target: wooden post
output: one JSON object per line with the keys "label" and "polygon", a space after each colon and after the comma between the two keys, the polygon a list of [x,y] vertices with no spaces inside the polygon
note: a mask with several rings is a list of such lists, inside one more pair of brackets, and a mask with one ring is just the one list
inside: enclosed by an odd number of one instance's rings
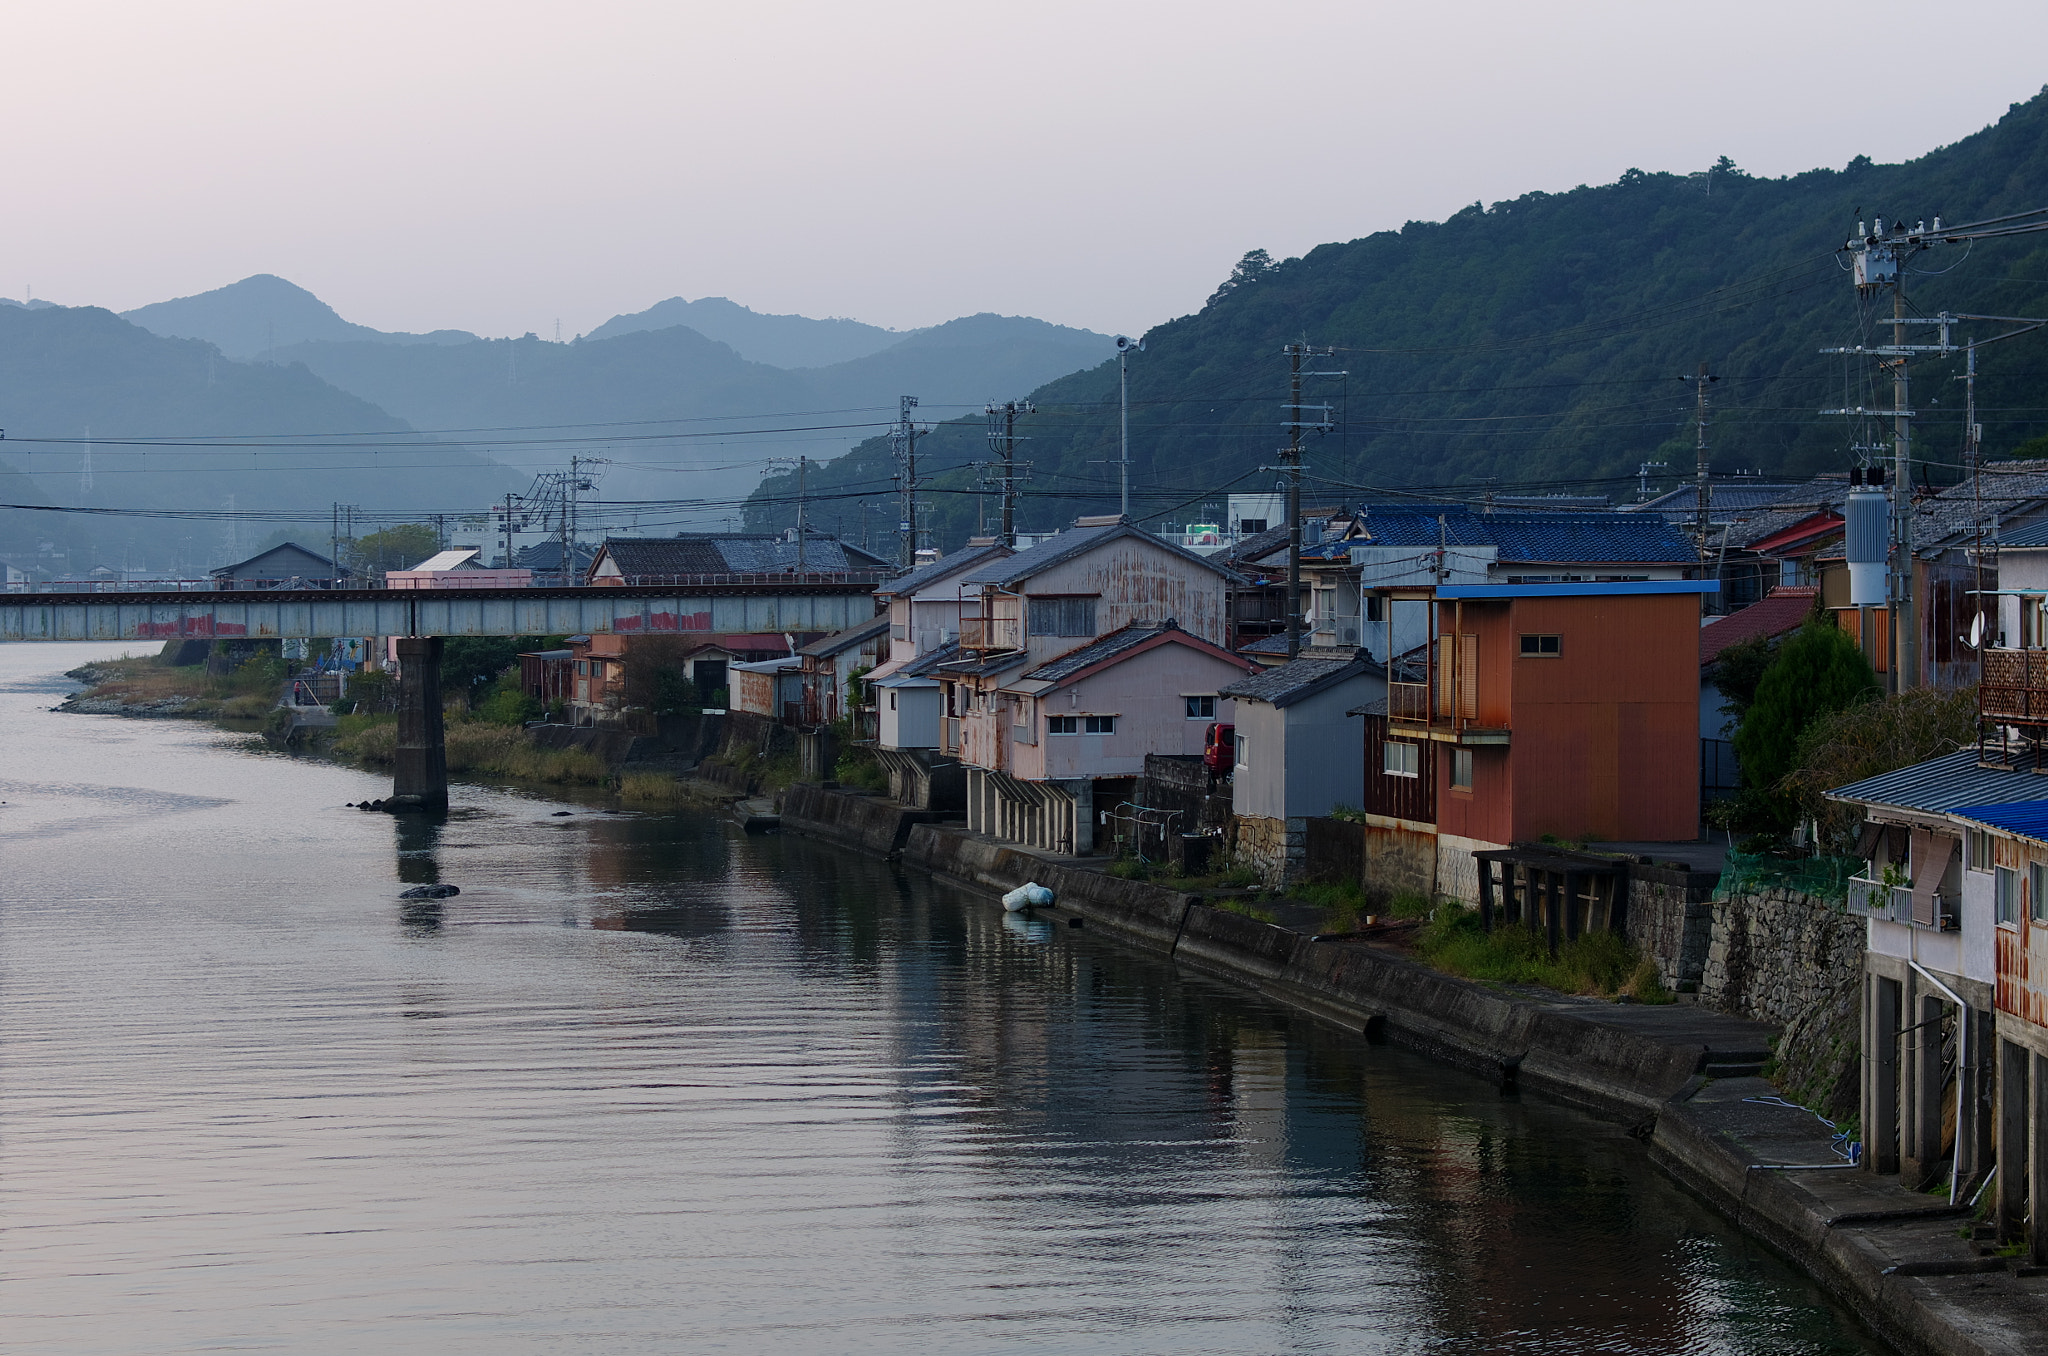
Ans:
{"label": "wooden post", "polygon": [[1567,872],[1564,876],[1564,925],[1566,941],[1575,941],[1579,935],[1581,925],[1580,921],[1581,893],[1583,876],[1574,872]]}
{"label": "wooden post", "polygon": [[1558,954],[1560,935],[1560,910],[1562,902],[1560,896],[1563,879],[1558,872],[1545,870],[1544,875],[1546,902],[1545,917],[1548,953],[1553,958]]}
{"label": "wooden post", "polygon": [[1494,922],[1494,887],[1493,876],[1495,864],[1488,859],[1480,858],[1477,863],[1479,868],[1479,903],[1482,932],[1491,934]]}

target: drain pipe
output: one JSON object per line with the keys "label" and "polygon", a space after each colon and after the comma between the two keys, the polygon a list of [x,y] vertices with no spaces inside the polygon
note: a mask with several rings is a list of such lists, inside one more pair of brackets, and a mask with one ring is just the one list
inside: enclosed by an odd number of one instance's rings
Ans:
{"label": "drain pipe", "polygon": [[[1934,986],[1958,1007],[1958,1113],[1951,1168],[1950,1205],[1956,1205],[1959,1191],[1958,1171],[1964,1135],[1964,1122],[1961,1099],[1965,1072],[1969,1069],[1968,1056],[1969,1045],[1968,1038],[1971,1014],[1968,1004],[1942,981],[1917,962],[1917,924],[1909,923],[1909,968]],[[1970,1080],[1974,1093],[1976,1080],[1973,1076]]]}

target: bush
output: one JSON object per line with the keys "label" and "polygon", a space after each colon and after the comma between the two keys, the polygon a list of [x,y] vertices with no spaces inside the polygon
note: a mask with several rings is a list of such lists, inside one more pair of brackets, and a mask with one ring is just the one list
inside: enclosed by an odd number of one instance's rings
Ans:
{"label": "bush", "polygon": [[1910,766],[1972,744],[1978,735],[1975,687],[1949,691],[1924,687],[1880,698],[1874,694],[1847,707],[1816,717],[1802,734],[1794,767],[1783,781],[1784,790],[1797,807],[1801,818],[1812,818],[1820,828],[1822,846],[1847,852],[1852,848],[1862,817],[1860,810],[1825,800],[1825,792],[1854,782]]}
{"label": "bush", "polygon": [[1785,640],[1759,682],[1754,699],[1735,734],[1733,743],[1745,782],[1766,798],[1755,803],[1758,810],[1775,809],[1775,828],[1790,828],[1798,808],[1780,785],[1798,759],[1801,736],[1816,719],[1866,699],[1878,691],[1876,676],[1850,636],[1829,624],[1815,619]]}
{"label": "bush", "polygon": [[1545,934],[1519,925],[1499,925],[1490,933],[1482,932],[1477,912],[1450,902],[1437,908],[1417,937],[1417,950],[1432,966],[1451,974],[1489,982],[1536,984],[1569,994],[1626,995],[1646,1003],[1668,1003],[1674,999],[1661,983],[1654,963],[1644,958],[1619,935],[1605,930],[1591,931],[1561,945],[1556,957],[1549,956]]}
{"label": "bush", "polygon": [[519,690],[516,682],[510,685],[500,683],[493,686],[477,705],[474,712],[476,719],[487,724],[509,727],[519,727],[540,717],[542,710],[540,702]]}

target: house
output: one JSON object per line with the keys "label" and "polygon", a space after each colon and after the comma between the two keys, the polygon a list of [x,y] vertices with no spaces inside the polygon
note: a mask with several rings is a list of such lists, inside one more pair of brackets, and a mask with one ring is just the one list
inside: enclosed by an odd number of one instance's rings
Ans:
{"label": "house", "polygon": [[[1828,798],[1861,808],[1865,818],[1858,849],[1868,869],[1849,883],[1848,910],[1866,919],[1862,1023],[1864,1056],[1860,1098],[1866,1167],[1921,1190],[1954,1167],[1966,1187],[1991,1168],[1993,1129],[1989,1096],[2000,1066],[1993,1037],[2048,1052],[2048,1032],[2029,1031],[2019,994],[2027,944],[2036,936],[2048,942],[2048,847],[2041,780],[2027,771],[1984,766],[1974,747],[1836,789]],[[1940,1032],[1944,1019],[1960,1029],[1958,1065],[1969,1088],[1953,1138],[1958,1154],[1943,1162],[1943,1117],[1948,1114],[1941,1040],[1922,1038],[1920,1032]]]}
{"label": "house", "polygon": [[1269,883],[1278,885],[1299,874],[1305,860],[1307,818],[1327,816],[1336,806],[1359,807],[1363,802],[1363,720],[1348,713],[1362,705],[1385,701],[1386,670],[1357,651],[1309,651],[1290,663],[1253,673],[1220,689],[1218,695],[1232,702],[1235,743],[1231,793],[1239,859],[1255,866]]}
{"label": "house", "polygon": [[483,567],[478,560],[480,553],[477,548],[459,548],[441,552],[408,570],[386,572],[386,587],[393,589],[437,589],[526,588],[532,584],[532,571],[526,568],[490,569]]}
{"label": "house", "polygon": [[1410,586],[1610,583],[1681,580],[1698,571],[1696,548],[1660,515],[1556,511],[1483,513],[1466,504],[1363,505],[1341,531],[1303,549],[1302,576],[1307,591],[1304,644],[1361,647],[1382,663],[1420,643],[1421,635],[1396,632],[1380,608],[1385,589]]}
{"label": "house", "polygon": [[613,724],[621,712],[625,699],[625,637],[609,633],[568,637],[568,645],[571,651],[569,708],[570,724],[578,726]]}
{"label": "house", "polygon": [[873,670],[889,643],[890,620],[885,614],[868,622],[812,641],[796,651],[802,660],[802,724],[808,727],[829,725],[848,717],[857,705],[848,689],[855,670]]}
{"label": "house", "polygon": [[1010,557],[1015,551],[990,538],[976,538],[961,550],[931,561],[877,588],[875,595],[887,617],[889,642],[886,654],[872,676],[874,680],[884,679],[935,650],[958,642],[963,617],[980,617],[981,588],[967,586],[963,580],[976,569]]}
{"label": "house", "polygon": [[909,808],[960,811],[965,809],[965,778],[957,759],[939,756],[945,697],[935,674],[942,666],[962,657],[957,638],[896,668],[885,677],[868,679],[875,696],[876,736],[872,751],[890,779],[890,797]]}
{"label": "house", "polygon": [[216,568],[210,572],[216,589],[269,589],[284,585],[324,588],[349,586],[353,574],[346,567],[337,567],[332,560],[289,541],[240,562]]}
{"label": "house", "polygon": [[607,538],[597,550],[586,574],[587,583],[602,585],[665,584],[737,576],[788,575],[886,578],[896,571],[890,562],[834,537],[807,531],[800,540],[795,528],[785,533],[683,533],[669,538]]}
{"label": "house", "polygon": [[794,653],[780,657],[760,661],[731,664],[727,671],[729,690],[728,710],[747,714],[790,725],[802,724],[804,687],[802,658]]}
{"label": "house", "polygon": [[519,653],[518,660],[520,665],[522,691],[550,711],[559,704],[566,709],[574,692],[575,650],[566,646],[561,648]]}
{"label": "house", "polygon": [[965,764],[969,828],[1015,841],[1083,855],[1094,850],[1098,813],[1131,801],[1146,753],[1198,754],[1217,711],[1217,691],[1253,666],[1222,646],[1228,629],[1226,590],[1238,577],[1214,562],[1146,533],[1120,516],[1086,517],[1052,539],[970,571],[961,582],[981,594],[976,616],[961,618],[960,656],[937,669],[944,698],[940,752]]}
{"label": "house", "polygon": [[1482,583],[1376,589],[1385,626],[1407,646],[1389,666],[1386,701],[1362,709],[1368,859],[1380,863],[1387,887],[1477,901],[1479,882],[1474,855],[1540,839],[1664,842],[1697,840],[1700,820],[1697,637],[1701,597],[1718,587],[1711,581],[1664,580]]}

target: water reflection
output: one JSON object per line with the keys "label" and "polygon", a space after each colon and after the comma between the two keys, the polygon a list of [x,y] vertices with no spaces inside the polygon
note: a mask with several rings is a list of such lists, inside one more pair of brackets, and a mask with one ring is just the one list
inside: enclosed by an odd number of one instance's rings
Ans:
{"label": "water reflection", "polygon": [[[341,809],[384,788],[351,769],[251,754],[195,727],[129,723],[102,749],[93,718],[56,717],[10,695],[0,647],[0,714],[22,823],[89,821],[94,851],[11,829],[0,913],[0,1048],[8,1051],[9,1095],[0,1105],[0,1321],[13,1347],[58,1355],[143,1350],[534,1352],[1423,1352],[1851,1353],[1867,1348],[1813,1290],[1655,1174],[1620,1129],[1483,1084],[1392,1047],[1370,1047],[1095,935],[1024,917],[915,873],[799,839],[749,838],[707,817],[553,813],[557,804],[466,786],[446,822]],[[392,896],[434,882],[462,887],[452,901],[404,901],[394,930]]]}

